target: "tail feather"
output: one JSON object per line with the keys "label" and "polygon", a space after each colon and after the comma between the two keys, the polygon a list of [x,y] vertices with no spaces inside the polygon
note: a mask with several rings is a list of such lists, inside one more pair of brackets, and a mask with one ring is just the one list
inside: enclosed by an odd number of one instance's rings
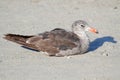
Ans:
{"label": "tail feather", "polygon": [[5,37],[2,37],[5,39],[16,43],[24,45],[25,44],[27,39],[31,37],[34,37],[32,36],[26,36],[14,34],[5,34]]}
{"label": "tail feather", "polygon": [[28,38],[34,37],[32,36],[27,36],[14,34],[6,34],[4,38],[3,36],[4,39],[20,44],[24,46],[23,47],[31,49],[38,51],[41,51],[37,48],[39,47],[37,47],[33,44],[29,44],[25,42],[29,39]]}

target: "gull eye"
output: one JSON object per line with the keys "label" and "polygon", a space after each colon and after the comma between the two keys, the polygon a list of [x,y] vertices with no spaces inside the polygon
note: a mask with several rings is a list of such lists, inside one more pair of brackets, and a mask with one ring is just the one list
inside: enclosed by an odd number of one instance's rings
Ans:
{"label": "gull eye", "polygon": [[86,26],[82,25],[80,26],[84,28]]}

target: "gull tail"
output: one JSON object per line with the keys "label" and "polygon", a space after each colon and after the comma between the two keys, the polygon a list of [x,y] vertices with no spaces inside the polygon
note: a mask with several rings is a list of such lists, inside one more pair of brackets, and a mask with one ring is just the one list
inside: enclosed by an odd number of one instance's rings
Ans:
{"label": "gull tail", "polygon": [[5,39],[19,44],[24,45],[26,44],[26,40],[31,37],[34,37],[32,36],[27,36],[15,34],[5,34],[5,37],[2,37]]}
{"label": "gull tail", "polygon": [[15,34],[5,34],[5,36],[3,38],[10,41],[17,43],[24,46],[22,46],[22,47],[32,50],[39,51],[38,47],[37,47],[33,44],[29,44],[25,42],[30,38],[34,36],[27,36]]}

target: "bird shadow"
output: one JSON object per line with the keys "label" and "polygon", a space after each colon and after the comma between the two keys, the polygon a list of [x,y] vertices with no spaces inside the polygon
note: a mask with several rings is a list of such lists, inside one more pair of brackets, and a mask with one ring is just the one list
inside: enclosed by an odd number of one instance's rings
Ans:
{"label": "bird shadow", "polygon": [[40,52],[40,51],[33,49],[29,48],[25,46],[21,46],[21,47],[32,51],[39,52]]}
{"label": "bird shadow", "polygon": [[89,46],[90,46],[88,50],[89,51],[93,51],[97,49],[102,46],[105,42],[117,43],[117,41],[115,41],[113,37],[109,36],[105,36],[105,37],[95,39],[95,40],[91,42]]}

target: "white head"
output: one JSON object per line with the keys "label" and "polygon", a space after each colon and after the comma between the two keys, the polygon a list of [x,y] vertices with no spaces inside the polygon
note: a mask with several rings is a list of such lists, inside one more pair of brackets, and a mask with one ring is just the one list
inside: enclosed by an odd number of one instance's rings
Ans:
{"label": "white head", "polygon": [[72,24],[72,30],[80,39],[80,45],[79,50],[80,48],[80,53],[82,53],[86,52],[89,46],[89,39],[85,32],[88,31],[96,33],[97,33],[99,32],[95,29],[88,26],[90,25],[86,24],[88,23],[82,20],[78,20],[76,21]]}
{"label": "white head", "polygon": [[94,28],[89,26],[86,21],[80,20],[75,21],[72,25],[72,29],[74,33],[77,33],[89,31],[91,32],[98,33],[98,31]]}

